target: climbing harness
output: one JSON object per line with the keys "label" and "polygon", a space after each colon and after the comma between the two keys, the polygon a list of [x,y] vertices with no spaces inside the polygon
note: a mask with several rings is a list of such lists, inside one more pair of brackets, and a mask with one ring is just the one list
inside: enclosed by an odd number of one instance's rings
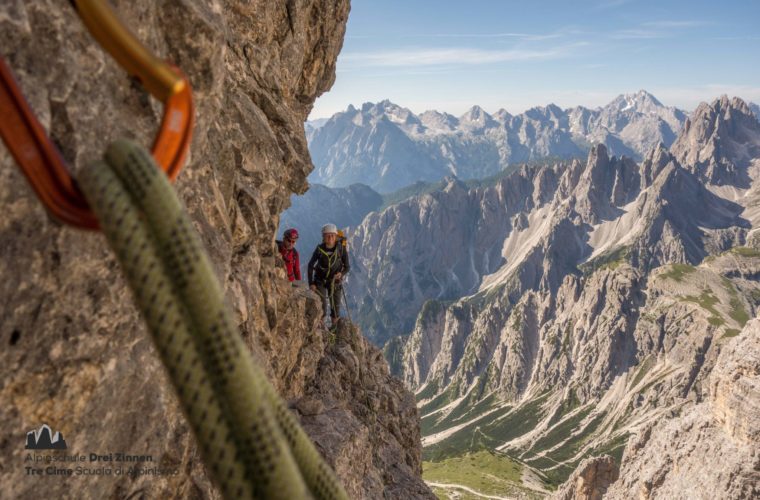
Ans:
{"label": "climbing harness", "polygon": [[319,246],[317,248],[327,259],[327,268],[319,267],[325,271],[325,278],[329,275],[332,269],[332,267],[336,260],[340,257],[340,253],[338,250],[338,246],[336,245],[335,249],[332,253],[328,253]]}
{"label": "climbing harness", "polygon": [[[321,266],[318,268],[324,270],[326,279],[330,275],[333,268],[333,264],[342,257],[340,250],[339,252],[340,247],[336,244],[332,253],[328,253],[321,248],[321,246],[317,246],[317,250],[327,258],[327,264],[326,268]],[[329,280],[329,300],[331,311],[335,311],[335,302],[334,298],[335,286],[335,279],[334,276]]]}
{"label": "climbing harness", "polygon": [[226,497],[281,498],[347,498],[332,470],[327,466],[293,415],[252,360],[225,303],[222,290],[200,240],[166,178],[157,168],[149,154],[133,143],[118,140],[107,149],[105,160],[85,166],[79,176],[80,185],[122,267],[197,439],[205,463]]}
{"label": "climbing harness", "polygon": [[[75,0],[73,4],[85,24],[96,39],[129,73],[143,83],[148,91],[164,103],[164,117],[151,149],[155,159],[172,180],[179,173],[190,144],[193,121],[193,105],[190,84],[181,72],[156,58],[122,25],[109,5],[104,0]],[[98,224],[60,154],[48,137],[27,102],[7,63],[0,57],[0,129],[0,135],[35,192],[50,213],[63,222],[80,228],[97,229]]]}

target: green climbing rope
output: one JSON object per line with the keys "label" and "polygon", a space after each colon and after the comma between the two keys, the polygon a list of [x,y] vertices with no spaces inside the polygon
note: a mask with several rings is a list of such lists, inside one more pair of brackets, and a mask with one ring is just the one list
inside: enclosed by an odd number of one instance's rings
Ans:
{"label": "green climbing rope", "polygon": [[139,146],[127,141],[117,141],[108,148],[104,161],[96,162],[83,169],[78,181],[120,263],[197,440],[205,464],[226,498],[348,498],[333,471],[327,466],[308,437],[252,359],[224,302],[222,290],[197,234],[164,174],[156,167],[150,155]]}

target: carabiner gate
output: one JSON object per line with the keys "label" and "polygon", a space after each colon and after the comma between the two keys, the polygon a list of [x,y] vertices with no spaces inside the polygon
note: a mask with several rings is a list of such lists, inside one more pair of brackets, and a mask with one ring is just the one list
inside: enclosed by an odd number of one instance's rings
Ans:
{"label": "carabiner gate", "polygon": [[[129,74],[137,78],[150,93],[164,104],[164,115],[152,147],[152,155],[172,181],[181,169],[191,141],[194,109],[190,84],[180,71],[152,55],[118,19],[111,7],[104,0],[73,0],[76,11],[94,38]],[[52,143],[32,111],[5,61],[0,57],[0,124],[0,135],[39,198],[49,211],[62,222],[81,228],[98,229],[98,223],[58,151]]]}

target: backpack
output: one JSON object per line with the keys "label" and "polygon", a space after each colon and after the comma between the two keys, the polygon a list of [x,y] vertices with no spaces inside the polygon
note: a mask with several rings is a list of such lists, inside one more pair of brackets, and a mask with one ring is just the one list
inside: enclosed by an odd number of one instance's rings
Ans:
{"label": "backpack", "polygon": [[337,241],[342,247],[343,251],[347,250],[347,239],[342,229],[339,229],[337,233]]}

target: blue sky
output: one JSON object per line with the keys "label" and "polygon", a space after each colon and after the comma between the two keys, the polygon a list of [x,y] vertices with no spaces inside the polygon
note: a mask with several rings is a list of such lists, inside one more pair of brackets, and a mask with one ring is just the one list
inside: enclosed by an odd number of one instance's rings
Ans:
{"label": "blue sky", "polygon": [[352,0],[345,42],[337,63],[337,79],[331,91],[318,98],[310,118],[328,117],[352,104],[388,99],[417,113],[431,108],[459,115],[476,103],[491,113],[501,108],[516,114],[536,105],[554,103],[564,107],[579,105],[593,107],[605,104],[619,94],[647,89],[665,104],[692,110],[700,101],[710,100],[724,93],[760,103],[760,0],[537,0],[531,1],[497,0]]}

